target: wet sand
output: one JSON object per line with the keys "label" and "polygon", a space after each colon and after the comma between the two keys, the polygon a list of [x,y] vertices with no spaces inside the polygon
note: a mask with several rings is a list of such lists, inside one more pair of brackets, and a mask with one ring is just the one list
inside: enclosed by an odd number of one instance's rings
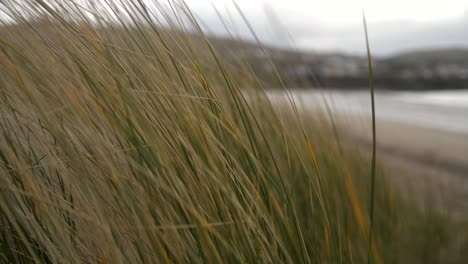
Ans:
{"label": "wet sand", "polygon": [[[377,154],[379,159],[385,165],[385,169],[391,170],[391,180],[399,186],[403,192],[413,193],[418,192],[423,188],[429,190],[433,197],[429,197],[436,200],[438,204],[434,205],[442,209],[462,214],[468,214],[468,134],[418,126],[393,121],[379,120],[377,124]],[[371,123],[368,117],[342,116],[337,119],[341,136],[348,139],[350,144],[357,144],[366,156],[370,154],[372,144]],[[419,197],[424,199],[428,197]]]}
{"label": "wet sand", "polygon": [[[464,176],[468,179],[468,134],[449,131],[433,128],[422,127],[415,125],[404,124],[399,122],[383,120],[377,120],[377,143],[380,150],[391,155],[401,156],[406,159],[432,167],[450,171],[450,172]],[[346,117],[339,121],[342,125],[341,130],[356,140],[360,144],[371,146],[372,132],[370,118]]]}

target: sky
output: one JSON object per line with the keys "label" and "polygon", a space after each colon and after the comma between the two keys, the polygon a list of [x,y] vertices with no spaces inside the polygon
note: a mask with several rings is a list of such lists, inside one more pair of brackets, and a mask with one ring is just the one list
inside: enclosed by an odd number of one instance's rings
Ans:
{"label": "sky", "polygon": [[[364,10],[368,25],[372,52],[378,55],[390,55],[405,51],[426,48],[435,48],[468,47],[468,0],[395,0],[389,1],[373,0],[349,1],[343,0],[236,0],[238,5],[247,18],[260,38],[262,42],[283,47],[295,47],[300,49],[330,52],[340,52],[364,54],[365,48],[362,21],[362,11]],[[203,22],[211,33],[225,35],[229,34],[213,8],[219,11],[232,34],[248,39],[252,38],[231,0],[186,0],[187,4],[191,7]]]}
{"label": "sky", "polygon": [[[235,0],[240,9],[252,26],[255,32],[263,43],[281,47],[292,48],[322,52],[340,52],[363,55],[366,49],[363,30],[362,13],[364,9],[368,24],[370,44],[373,55],[389,56],[403,52],[419,49],[446,48],[468,48],[468,0],[283,0]],[[234,4],[232,0],[158,0],[163,3],[167,1],[185,1],[192,10],[202,22],[207,33],[226,36],[230,34],[249,40],[254,39]],[[91,2],[97,0],[71,0],[77,2]],[[156,0],[142,0],[150,5]],[[105,3],[119,0],[99,0]],[[57,0],[45,0],[54,2]]]}

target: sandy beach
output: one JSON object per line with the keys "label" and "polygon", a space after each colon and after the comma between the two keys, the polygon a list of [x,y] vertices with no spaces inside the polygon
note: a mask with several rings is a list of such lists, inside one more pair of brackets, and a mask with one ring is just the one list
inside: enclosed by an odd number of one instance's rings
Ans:
{"label": "sandy beach", "polygon": [[[400,186],[402,192],[410,194],[421,193],[422,188],[430,190],[431,198],[437,198],[441,209],[452,210],[462,213],[468,212],[468,203],[464,202],[468,199],[468,109],[467,92],[424,92],[420,93],[400,92],[381,92],[376,94],[377,134],[377,155],[384,167],[379,169],[390,170],[391,180]],[[292,94],[296,102],[304,109],[323,109],[327,104],[332,113],[334,121],[338,126],[340,137],[345,139],[350,144],[356,144],[361,151],[366,155],[370,154],[372,141],[370,98],[368,91],[349,92],[333,91],[293,91]],[[281,95],[273,94],[272,99],[281,99]]]}
{"label": "sandy beach", "polygon": [[[410,125],[392,121],[378,120],[377,125],[377,156],[385,167],[378,169],[390,170],[391,180],[398,185],[403,193],[413,194],[425,190],[434,195],[430,198],[437,202],[437,208],[463,214],[468,212],[468,173],[468,134],[446,131],[438,129]],[[357,144],[364,154],[370,156],[372,140],[370,120],[368,118],[347,116],[338,119],[341,136],[348,139],[350,144]],[[429,197],[418,197],[425,200]]]}

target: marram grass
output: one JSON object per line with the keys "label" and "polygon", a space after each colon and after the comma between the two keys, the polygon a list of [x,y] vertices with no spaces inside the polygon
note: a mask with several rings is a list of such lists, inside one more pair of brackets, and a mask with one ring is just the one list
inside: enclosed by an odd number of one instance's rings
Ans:
{"label": "marram grass", "polygon": [[[3,1],[0,6],[9,19],[1,28],[0,51],[0,261],[8,263],[363,263],[367,258],[369,219],[368,197],[370,164],[351,146],[338,145],[328,123],[321,113],[301,110],[294,106],[271,104],[260,81],[241,54],[234,60],[219,52],[202,33],[195,17],[183,3],[170,1],[170,5],[137,1],[100,1],[99,2],[38,1]],[[462,260],[458,245],[447,238],[449,218],[434,212],[419,211],[411,204],[400,200],[398,191],[378,175],[379,181],[375,188],[375,210],[371,251],[375,263],[427,263],[444,259]]]}

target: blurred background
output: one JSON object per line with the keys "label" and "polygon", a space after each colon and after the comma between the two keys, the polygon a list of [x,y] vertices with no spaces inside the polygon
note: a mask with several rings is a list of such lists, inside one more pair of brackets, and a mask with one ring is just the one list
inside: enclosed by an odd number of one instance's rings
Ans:
{"label": "blurred background", "polygon": [[[448,193],[454,194],[454,201],[464,208],[463,200],[468,197],[468,185],[465,181],[468,171],[468,77],[468,2],[462,0],[432,1],[415,0],[377,1],[311,1],[301,0],[229,1],[216,0],[212,1],[186,1],[201,20],[206,34],[218,38],[217,44],[221,50],[231,51],[234,58],[242,53],[269,88],[280,87],[269,79],[273,70],[271,60],[295,98],[304,108],[323,109],[328,107],[334,117],[343,127],[339,132],[368,149],[371,140],[369,78],[363,22],[363,11],[367,21],[376,89],[376,107],[378,148],[386,163],[397,169],[405,168],[420,176],[404,180],[429,181],[440,186],[448,186]],[[280,89],[272,89],[268,92],[273,99],[285,98]]]}

